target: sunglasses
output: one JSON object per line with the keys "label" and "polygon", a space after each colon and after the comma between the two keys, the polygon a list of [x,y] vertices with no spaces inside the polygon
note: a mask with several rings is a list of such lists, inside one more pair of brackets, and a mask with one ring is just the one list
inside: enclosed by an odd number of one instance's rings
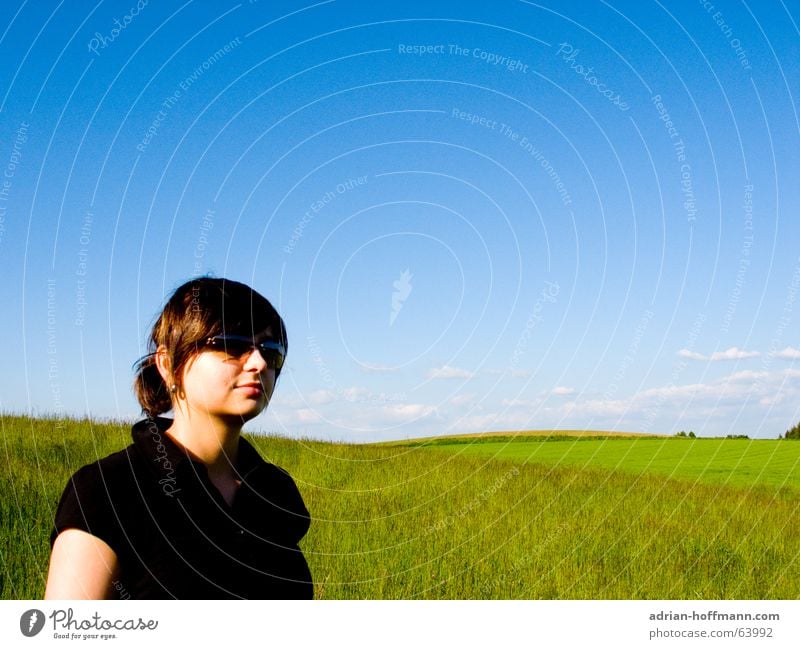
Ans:
{"label": "sunglasses", "polygon": [[236,335],[220,335],[208,338],[205,342],[205,347],[224,352],[230,356],[240,359],[245,356],[251,354],[254,349],[258,350],[270,369],[280,370],[284,363],[286,352],[285,346],[278,341],[267,339],[256,343],[252,338]]}

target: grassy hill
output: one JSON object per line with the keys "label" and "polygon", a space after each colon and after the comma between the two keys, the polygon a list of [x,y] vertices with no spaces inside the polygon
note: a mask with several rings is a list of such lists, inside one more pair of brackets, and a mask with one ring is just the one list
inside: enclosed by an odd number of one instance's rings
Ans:
{"label": "grassy hill", "polygon": [[[291,471],[312,514],[312,527],[302,544],[314,576],[316,597],[387,599],[399,598],[656,599],[796,599],[800,594],[800,502],[796,489],[767,484],[745,487],[671,479],[645,471],[635,474],[595,466],[583,460],[568,466],[569,452],[562,451],[562,461],[550,465],[446,450],[474,446],[352,445],[259,436],[250,438],[265,458]],[[0,417],[4,479],[0,487],[0,597],[5,598],[38,598],[43,592],[49,552],[48,538],[54,509],[67,478],[78,467],[128,444],[129,432],[124,424]],[[572,443],[574,449],[599,442],[590,440]]]}
{"label": "grassy hill", "polygon": [[485,442],[534,441],[578,438],[583,439],[651,438],[668,438],[668,436],[646,433],[606,431],[600,430],[562,430],[543,429],[534,430],[483,432],[409,439],[400,441],[380,442],[384,445],[398,445],[405,446],[409,445],[422,446],[481,443]]}
{"label": "grassy hill", "polygon": [[580,469],[604,469],[638,475],[653,475],[696,483],[745,487],[767,486],[800,489],[800,444],[778,440],[723,439],[672,437],[628,433],[620,434],[604,434],[600,431],[541,431],[539,435],[531,435],[527,431],[518,434],[441,437],[393,444],[427,448],[465,457],[481,457],[557,467],[572,467]]}

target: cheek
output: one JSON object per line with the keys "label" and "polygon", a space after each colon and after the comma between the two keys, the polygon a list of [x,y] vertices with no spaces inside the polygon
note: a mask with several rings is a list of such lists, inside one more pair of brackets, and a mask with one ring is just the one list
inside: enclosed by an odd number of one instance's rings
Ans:
{"label": "cheek", "polygon": [[201,357],[197,359],[193,365],[184,375],[184,387],[188,397],[205,398],[211,399],[230,388],[235,382],[236,373],[228,364],[216,362],[212,363],[208,362],[216,359],[206,359]]}
{"label": "cheek", "polygon": [[274,392],[276,380],[274,374],[270,373],[270,375],[264,376],[262,380],[262,384],[265,390],[265,393],[268,398],[270,398]]}

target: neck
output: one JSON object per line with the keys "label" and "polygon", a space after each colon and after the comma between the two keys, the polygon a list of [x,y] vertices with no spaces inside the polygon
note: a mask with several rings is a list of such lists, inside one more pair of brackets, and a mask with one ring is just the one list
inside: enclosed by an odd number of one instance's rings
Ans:
{"label": "neck", "polygon": [[233,468],[236,464],[241,425],[234,425],[205,413],[189,412],[183,409],[175,409],[174,414],[174,421],[168,432],[172,438],[186,449],[197,459],[205,464],[211,479],[233,475]]}

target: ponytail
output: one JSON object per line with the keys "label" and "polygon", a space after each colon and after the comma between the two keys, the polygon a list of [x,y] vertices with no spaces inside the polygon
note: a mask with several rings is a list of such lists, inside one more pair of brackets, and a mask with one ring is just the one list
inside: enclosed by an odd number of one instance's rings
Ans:
{"label": "ponytail", "polygon": [[134,383],[134,389],[135,395],[144,412],[151,416],[160,415],[172,409],[172,404],[169,391],[157,368],[155,361],[155,354],[151,353],[139,360],[135,367],[136,375]]}

